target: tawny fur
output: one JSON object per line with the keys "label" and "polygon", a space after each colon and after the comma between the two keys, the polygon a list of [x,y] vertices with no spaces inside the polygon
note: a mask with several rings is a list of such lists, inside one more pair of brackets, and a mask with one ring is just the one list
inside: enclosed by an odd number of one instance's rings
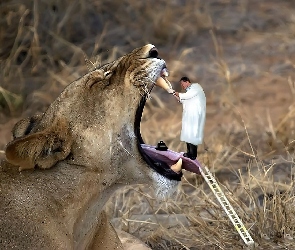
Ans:
{"label": "tawny fur", "polygon": [[163,60],[148,57],[152,44],[137,49],[113,62],[95,69],[67,86],[57,99],[52,103],[44,114],[26,119],[18,122],[13,130],[13,140],[6,146],[6,155],[7,161],[1,164],[0,173],[0,249],[99,249],[103,250],[124,249],[114,229],[109,223],[103,210],[103,206],[116,189],[123,185],[141,183],[160,185],[158,177],[147,165],[138,151],[134,130],[135,113],[142,95],[152,85],[159,74],[164,64]]}

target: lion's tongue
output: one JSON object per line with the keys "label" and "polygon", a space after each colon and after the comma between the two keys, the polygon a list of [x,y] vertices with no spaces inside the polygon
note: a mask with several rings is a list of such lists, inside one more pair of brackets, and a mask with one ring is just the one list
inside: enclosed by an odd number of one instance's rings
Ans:
{"label": "lion's tongue", "polygon": [[171,150],[161,151],[157,150],[155,146],[148,145],[144,144],[140,144],[145,153],[151,158],[156,161],[157,160],[164,162],[166,162],[170,167],[174,165],[178,162],[181,157],[182,161],[182,169],[198,174],[200,174],[200,172],[201,164],[197,161],[199,160],[192,160],[188,158],[183,156],[183,153],[176,152]]}

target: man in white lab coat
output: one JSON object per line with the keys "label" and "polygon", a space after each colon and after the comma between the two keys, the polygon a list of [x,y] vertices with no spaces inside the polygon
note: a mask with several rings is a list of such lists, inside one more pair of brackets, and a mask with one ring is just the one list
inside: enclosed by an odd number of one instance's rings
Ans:
{"label": "man in white lab coat", "polygon": [[186,142],[187,146],[187,153],[184,153],[184,156],[189,158],[195,160],[197,156],[198,145],[202,143],[203,139],[204,129],[206,114],[206,97],[202,87],[197,83],[192,83],[188,77],[183,77],[179,80],[182,87],[187,92],[183,93],[176,92],[172,93],[183,106],[182,123],[182,127],[180,140]]}

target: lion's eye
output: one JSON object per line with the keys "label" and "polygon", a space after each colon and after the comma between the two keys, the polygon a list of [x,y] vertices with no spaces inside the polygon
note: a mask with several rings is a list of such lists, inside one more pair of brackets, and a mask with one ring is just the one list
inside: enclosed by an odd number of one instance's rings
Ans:
{"label": "lion's eye", "polygon": [[158,57],[158,50],[156,48],[152,48],[149,52],[149,57],[156,58]]}
{"label": "lion's eye", "polygon": [[109,76],[111,73],[111,71],[106,71],[104,74],[105,77]]}

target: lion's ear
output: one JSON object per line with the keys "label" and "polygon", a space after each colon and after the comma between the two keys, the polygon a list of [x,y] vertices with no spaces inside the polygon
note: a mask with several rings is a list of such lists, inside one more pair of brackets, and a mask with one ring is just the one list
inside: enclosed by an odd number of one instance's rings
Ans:
{"label": "lion's ear", "polygon": [[30,133],[35,126],[36,126],[41,119],[42,117],[42,115],[34,115],[34,116],[27,118],[21,120],[16,123],[13,128],[12,133],[14,139],[21,137]]}
{"label": "lion's ear", "polygon": [[20,171],[26,169],[31,169],[36,166],[43,169],[50,168],[56,164],[59,161],[64,159],[70,154],[72,142],[72,138],[69,127],[60,122],[54,125],[47,129],[43,131],[34,133],[17,138],[8,144],[5,152],[7,161],[12,164],[18,166]]}

